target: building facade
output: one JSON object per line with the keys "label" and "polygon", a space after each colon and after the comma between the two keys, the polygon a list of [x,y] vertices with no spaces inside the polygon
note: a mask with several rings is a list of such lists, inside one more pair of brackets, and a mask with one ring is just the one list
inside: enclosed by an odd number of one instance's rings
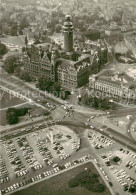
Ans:
{"label": "building facade", "polygon": [[[24,56],[24,67],[25,71],[29,72],[32,77],[46,77],[52,80],[52,81],[60,83],[60,84],[63,88],[70,89],[74,89],[82,86],[89,82],[89,76],[90,74],[99,72],[101,66],[107,62],[107,48],[104,46],[102,49],[101,46],[94,48],[89,47],[88,50],[83,51],[79,53],[76,53],[73,48],[73,27],[71,22],[69,16],[67,16],[63,26],[64,44],[64,50],[60,49],[56,46],[52,45],[45,49],[40,48],[40,49],[35,46],[31,46],[34,48],[30,48],[30,52],[29,49]],[[82,48],[79,49],[82,50]],[[94,52],[91,51],[93,50]]]}
{"label": "building facade", "polygon": [[121,77],[118,81],[118,79],[112,79],[108,77],[93,75],[92,74],[89,78],[89,88],[95,92],[96,96],[97,97],[102,98],[106,97],[111,98],[111,100],[119,102],[136,103],[136,84],[128,83],[127,84],[126,80],[124,81],[123,82],[123,78],[122,74]]}

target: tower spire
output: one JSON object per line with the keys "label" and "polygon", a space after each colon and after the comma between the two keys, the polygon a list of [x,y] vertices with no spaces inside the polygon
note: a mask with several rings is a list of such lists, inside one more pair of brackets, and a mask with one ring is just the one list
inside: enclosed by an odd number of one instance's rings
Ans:
{"label": "tower spire", "polygon": [[65,20],[63,27],[64,42],[64,50],[68,53],[66,54],[71,55],[73,52],[73,25],[71,21],[70,15],[66,15]]}

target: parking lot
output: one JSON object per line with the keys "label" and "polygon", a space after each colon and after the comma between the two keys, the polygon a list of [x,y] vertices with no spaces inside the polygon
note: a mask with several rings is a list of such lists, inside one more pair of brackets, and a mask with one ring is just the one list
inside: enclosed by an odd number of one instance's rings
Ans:
{"label": "parking lot", "polygon": [[[119,148],[119,149],[111,152],[107,152],[102,155],[101,156],[109,168],[109,170],[112,174],[113,176],[119,183],[122,187],[124,191],[126,191],[130,188],[128,187],[134,187],[132,186],[136,185],[136,155],[135,153],[131,151],[126,148]],[[121,160],[118,161],[118,162],[113,161],[114,158],[115,160],[115,157]],[[108,161],[110,164],[110,165],[107,163]]]}
{"label": "parking lot", "polygon": [[[97,151],[99,158],[98,162],[95,158],[96,163],[98,163],[100,167],[100,170],[105,178],[109,183],[111,186],[116,183],[119,187],[121,189],[124,191],[124,194],[131,194],[131,193],[127,191],[135,186],[136,186],[136,153],[121,145],[112,140],[112,138],[107,137],[98,132],[93,131],[95,130],[88,129],[87,133],[87,137],[89,141],[91,147],[92,147]],[[136,193],[132,193],[135,194],[136,194]]]}
{"label": "parking lot", "polygon": [[1,180],[2,188],[4,188],[12,185],[16,182],[18,183],[29,179],[41,173],[45,170],[49,170],[52,166],[52,168],[58,167],[59,163],[60,162],[67,158],[72,154],[78,150],[80,146],[80,139],[75,135],[71,129],[61,126],[58,125],[43,129],[42,130],[31,133],[15,138],[0,143],[1,151],[0,150],[1,157],[0,155],[1,171]]}
{"label": "parking lot", "polygon": [[98,132],[95,132],[90,130],[88,133],[88,139],[89,139],[92,146],[93,147],[96,149],[104,148],[110,146],[116,142],[111,139],[103,135]]}

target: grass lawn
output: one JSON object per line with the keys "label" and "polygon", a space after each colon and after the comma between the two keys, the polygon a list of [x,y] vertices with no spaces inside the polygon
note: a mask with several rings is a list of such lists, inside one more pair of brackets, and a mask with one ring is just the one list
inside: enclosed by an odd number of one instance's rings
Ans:
{"label": "grass lawn", "polygon": [[0,109],[14,106],[25,102],[25,101],[19,98],[15,97],[12,95],[11,95],[8,93],[0,89]]}
{"label": "grass lawn", "polygon": [[[15,195],[100,195],[98,194],[105,195],[110,195],[110,193],[108,189],[106,187],[106,191],[102,193],[97,193],[91,192],[82,187],[69,188],[68,185],[68,181],[73,177],[84,170],[85,168],[89,168],[93,170],[94,173],[98,173],[93,164],[91,163],[87,163],[83,165],[73,169],[64,173],[47,180],[43,181],[32,186],[24,190],[13,193]],[[103,181],[100,177],[100,183],[103,183]]]}
{"label": "grass lawn", "polygon": [[6,109],[3,108],[5,108],[10,107],[24,103],[24,102],[26,102],[21,99],[16,97],[13,97],[13,95],[11,95],[8,93],[0,89],[0,109],[2,109],[4,110],[0,110],[0,125],[5,126],[7,124],[6,117]]}
{"label": "grass lawn", "polygon": [[3,126],[7,125],[6,116],[6,112],[7,111],[4,110],[0,111],[0,125]]}

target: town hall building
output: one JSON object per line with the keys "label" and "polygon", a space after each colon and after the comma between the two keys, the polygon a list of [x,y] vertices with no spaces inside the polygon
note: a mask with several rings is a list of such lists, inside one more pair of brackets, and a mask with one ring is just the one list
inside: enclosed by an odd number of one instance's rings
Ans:
{"label": "town hall building", "polygon": [[[73,34],[74,29],[71,21],[70,16],[66,16],[66,18],[63,27],[63,33],[64,39],[63,48],[57,47],[56,45],[52,45],[48,46],[45,50],[37,48],[36,46],[32,46],[31,51],[26,53],[23,59],[25,64],[24,69],[33,77],[39,78],[40,77],[46,77],[52,80],[52,81],[60,83],[61,87],[65,88],[66,89],[74,89],[82,86],[89,82],[89,75],[95,73],[95,74],[100,71],[100,67],[107,62],[107,50],[108,52],[106,45],[100,44],[100,43],[94,48],[92,53],[92,47],[90,44],[90,50],[86,50],[81,48],[74,43]],[[81,54],[79,56],[78,50],[82,50]]]}

